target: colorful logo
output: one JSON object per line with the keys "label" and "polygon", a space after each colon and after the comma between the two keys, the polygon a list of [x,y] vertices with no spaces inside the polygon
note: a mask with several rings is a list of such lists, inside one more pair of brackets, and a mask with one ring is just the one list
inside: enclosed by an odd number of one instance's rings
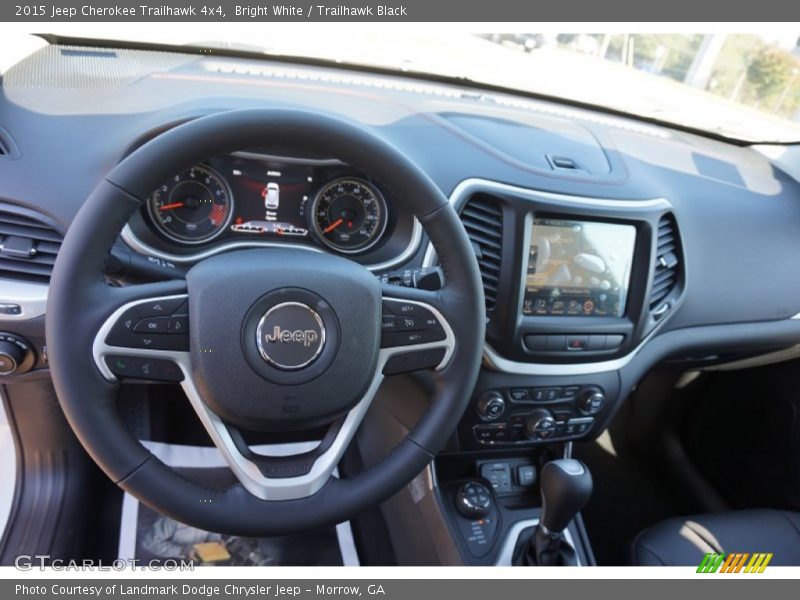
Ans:
{"label": "colorful logo", "polygon": [[697,569],[696,573],[763,573],[773,556],[773,553],[707,553],[701,562]]}

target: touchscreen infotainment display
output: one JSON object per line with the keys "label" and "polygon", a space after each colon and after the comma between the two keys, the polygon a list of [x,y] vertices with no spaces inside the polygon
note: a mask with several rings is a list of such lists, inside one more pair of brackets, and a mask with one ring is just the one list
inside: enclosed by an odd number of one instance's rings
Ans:
{"label": "touchscreen infotainment display", "polygon": [[522,313],[531,316],[605,316],[618,317],[624,314],[635,242],[636,230],[632,225],[538,218],[533,223]]}

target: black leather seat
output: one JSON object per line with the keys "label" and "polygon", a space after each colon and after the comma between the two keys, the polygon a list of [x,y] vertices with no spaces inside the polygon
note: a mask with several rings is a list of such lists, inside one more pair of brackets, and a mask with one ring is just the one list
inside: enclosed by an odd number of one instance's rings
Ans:
{"label": "black leather seat", "polygon": [[774,553],[769,565],[784,566],[800,566],[800,513],[764,509],[725,512],[667,519],[641,532],[633,541],[632,563],[639,566],[698,566],[707,553],[752,553],[757,552]]}

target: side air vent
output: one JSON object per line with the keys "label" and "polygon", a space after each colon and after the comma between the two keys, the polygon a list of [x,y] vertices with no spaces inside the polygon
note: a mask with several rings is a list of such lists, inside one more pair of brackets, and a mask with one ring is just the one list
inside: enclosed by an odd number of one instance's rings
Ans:
{"label": "side air vent", "polygon": [[0,204],[0,278],[7,278],[33,282],[48,283],[53,267],[63,237],[54,226],[49,224],[46,218],[31,211]]}
{"label": "side air vent", "polygon": [[650,311],[657,317],[666,313],[670,306],[669,298],[680,282],[681,274],[681,255],[677,224],[672,214],[664,214],[659,221],[657,231],[657,248],[654,266],[653,282],[649,300]]}
{"label": "side air vent", "polygon": [[472,243],[480,268],[483,284],[487,311],[495,308],[497,302],[502,254],[503,216],[502,211],[498,203],[489,197],[478,195],[469,199],[462,209],[460,215],[461,220]]}

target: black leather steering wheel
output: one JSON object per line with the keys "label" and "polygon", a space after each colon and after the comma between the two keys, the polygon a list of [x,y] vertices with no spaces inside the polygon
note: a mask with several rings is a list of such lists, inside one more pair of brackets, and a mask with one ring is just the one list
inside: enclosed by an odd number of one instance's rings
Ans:
{"label": "black leather steering wheel", "polygon": [[[163,133],[128,156],[96,187],[72,222],[54,267],[48,299],[46,330],[50,368],[59,401],[73,430],[90,455],[115,483],[154,509],[177,520],[207,530],[240,535],[280,535],[341,522],[394,494],[416,476],[442,447],[469,402],[480,364],[485,325],[484,301],[478,265],[463,227],[442,193],[414,163],[370,129],[333,117],[297,110],[250,109],[220,113],[194,120]],[[153,190],[177,172],[215,156],[255,148],[333,156],[374,177],[417,217],[436,249],[445,274],[445,287],[435,292],[381,285],[367,269],[348,259],[308,249],[266,248],[225,252],[196,264],[183,280],[119,287],[108,286],[103,277],[104,264],[120,231]],[[238,479],[228,489],[210,489],[185,478],[153,456],[125,427],[115,409],[122,373],[114,368],[127,360],[152,362],[161,373],[179,381],[210,436]],[[434,367],[437,384],[429,409],[403,441],[378,463],[349,479],[332,476],[384,377],[398,368]],[[289,457],[260,456],[247,446],[242,431],[301,430],[322,427],[328,432],[315,450]],[[133,318],[187,313],[189,329],[180,335],[131,336]],[[382,333],[382,322],[393,318],[413,317],[421,328],[415,333]]]}

